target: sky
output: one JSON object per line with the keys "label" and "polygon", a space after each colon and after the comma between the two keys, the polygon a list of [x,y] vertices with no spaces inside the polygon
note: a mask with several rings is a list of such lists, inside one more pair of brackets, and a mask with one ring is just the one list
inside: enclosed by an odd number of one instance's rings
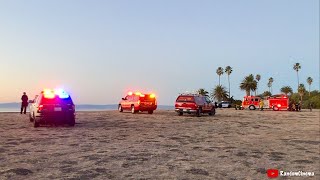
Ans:
{"label": "sky", "polygon": [[[218,83],[216,68],[230,66],[234,69],[230,77],[231,95],[240,100],[246,93],[240,90],[239,85],[243,78],[250,74],[261,74],[261,79],[258,86],[258,93],[268,90],[267,84],[269,77],[274,77],[273,94],[279,93],[281,87],[288,85],[297,90],[297,77],[292,65],[298,61],[303,68],[299,71],[300,82],[305,84],[308,76],[312,77],[314,81],[310,89],[319,89],[319,0],[259,0],[245,0],[241,1],[227,0],[123,0],[67,0],[44,1],[40,0],[0,0],[0,103],[11,102],[19,102],[23,91],[26,91],[30,99],[43,89],[61,87],[67,90],[77,104],[115,104],[129,91],[155,92],[160,105],[173,105],[178,93],[191,92],[203,87],[210,92]],[[221,84],[228,88],[227,76],[221,75]]]}

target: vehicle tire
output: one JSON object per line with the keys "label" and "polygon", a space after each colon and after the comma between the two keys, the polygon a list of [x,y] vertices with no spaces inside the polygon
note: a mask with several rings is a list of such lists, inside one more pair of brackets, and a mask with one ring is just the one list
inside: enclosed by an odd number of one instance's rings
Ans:
{"label": "vehicle tire", "polygon": [[34,121],[31,115],[31,113],[29,113],[29,118],[30,122],[33,122]]}
{"label": "vehicle tire", "polygon": [[178,113],[179,116],[182,116],[183,114],[182,110],[181,112],[180,110]]}
{"label": "vehicle tire", "polygon": [[33,117],[34,128],[36,128],[40,126],[40,123],[36,121],[36,119],[37,118]]}
{"label": "vehicle tire", "polygon": [[255,110],[256,109],[255,106],[251,105],[249,107],[250,110]]}
{"label": "vehicle tire", "polygon": [[148,111],[148,114],[153,114],[153,110],[149,110],[151,111]]}
{"label": "vehicle tire", "polygon": [[215,114],[215,109],[212,109],[211,112],[207,113],[210,115],[208,116],[214,116]]}
{"label": "vehicle tire", "polygon": [[75,117],[70,117],[69,121],[68,122],[69,126],[73,126],[71,127],[75,126]]}
{"label": "vehicle tire", "polygon": [[118,108],[119,112],[123,112],[123,109],[121,105],[119,105]]}
{"label": "vehicle tire", "polygon": [[279,107],[275,106],[273,106],[273,110],[275,111],[279,111]]}
{"label": "vehicle tire", "polygon": [[203,109],[199,108],[196,113],[197,118],[198,117],[201,117],[202,110]]}
{"label": "vehicle tire", "polygon": [[131,113],[134,114],[136,113],[136,111],[133,105],[131,107]]}

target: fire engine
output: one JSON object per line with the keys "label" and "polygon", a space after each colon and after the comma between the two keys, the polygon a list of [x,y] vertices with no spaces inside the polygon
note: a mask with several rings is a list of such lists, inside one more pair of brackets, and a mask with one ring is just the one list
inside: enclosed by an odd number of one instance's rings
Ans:
{"label": "fire engine", "polygon": [[[288,110],[289,106],[289,97],[283,94],[279,94],[277,95],[276,95],[265,97],[265,99],[262,99],[264,104],[264,109],[272,109],[275,111],[284,110]],[[242,109],[245,109],[254,110],[259,108],[259,103],[261,99],[261,97],[257,96],[244,96],[242,103]]]}

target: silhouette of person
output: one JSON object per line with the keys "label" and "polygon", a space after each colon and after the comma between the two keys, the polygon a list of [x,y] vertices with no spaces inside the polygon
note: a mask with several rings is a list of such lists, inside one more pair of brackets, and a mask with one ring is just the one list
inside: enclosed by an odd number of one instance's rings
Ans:
{"label": "silhouette of person", "polygon": [[309,105],[310,113],[312,111],[313,105],[310,101]]}
{"label": "silhouette of person", "polygon": [[26,109],[28,105],[28,95],[27,97],[26,92],[23,92],[23,94],[21,98],[22,102],[21,105],[21,109],[20,114],[22,114],[22,111],[25,115],[26,113]]}

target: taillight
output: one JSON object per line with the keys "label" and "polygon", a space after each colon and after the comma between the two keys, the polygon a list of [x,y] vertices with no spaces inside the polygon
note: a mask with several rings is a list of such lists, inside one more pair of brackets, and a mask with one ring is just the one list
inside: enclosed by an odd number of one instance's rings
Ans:
{"label": "taillight", "polygon": [[38,108],[38,112],[41,112],[43,109],[43,105],[39,105]]}

